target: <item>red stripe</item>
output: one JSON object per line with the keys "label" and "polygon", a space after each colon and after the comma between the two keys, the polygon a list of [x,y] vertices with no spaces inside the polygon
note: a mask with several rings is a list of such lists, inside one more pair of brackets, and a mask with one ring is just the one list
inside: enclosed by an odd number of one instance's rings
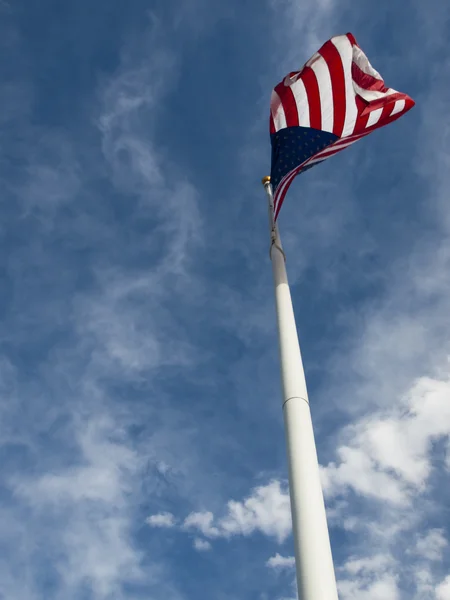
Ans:
{"label": "red stripe", "polygon": [[[361,139],[370,132],[368,132],[359,136],[353,136],[350,138],[345,138],[337,141],[332,145],[318,153],[306,161],[310,162],[315,159],[322,159],[324,160],[348,148],[360,139]],[[343,142],[345,139],[346,145],[338,145],[339,142]]]}
{"label": "red stripe", "polygon": [[372,131],[381,127],[387,124],[387,120],[389,117],[395,105],[395,102],[393,103],[388,102],[383,106],[381,115],[379,119],[375,124],[368,127],[368,131]]}
{"label": "red stripe", "polygon": [[368,120],[370,112],[364,112],[368,105],[360,96],[356,95],[355,99],[357,107],[358,113],[358,117],[357,117],[353,133],[356,134],[362,133],[365,130]]}
{"label": "red stripe", "polygon": [[345,120],[346,106],[345,75],[341,57],[336,47],[330,40],[321,47],[320,53],[325,60],[328,66],[331,78],[333,98],[333,108],[334,112],[333,129],[333,133],[340,137],[342,134]]}
{"label": "red stripe", "polygon": [[293,177],[288,185],[284,188],[283,192],[279,195],[275,194],[274,203],[274,215],[275,221],[277,218],[279,213],[285,197],[294,177]]}
{"label": "red stripe", "polygon": [[302,72],[300,77],[304,84],[306,90],[308,101],[310,117],[310,127],[316,129],[320,130],[322,125],[321,120],[321,108],[319,88],[316,76],[313,70],[309,67],[305,67]]}
{"label": "red stripe", "polygon": [[275,195],[274,200],[274,219],[276,220],[278,216],[280,210],[286,194],[288,190],[285,190],[282,195],[278,196]]}
{"label": "red stripe", "polygon": [[411,98],[410,97],[405,95],[403,99],[405,100],[405,106],[403,110],[388,118],[387,123],[390,123],[396,120],[410,110],[415,106],[415,101]]}
{"label": "red stripe", "polygon": [[383,108],[383,111],[388,105],[390,108],[390,113],[393,109],[396,101],[405,99],[405,94],[397,92],[398,93],[391,94],[387,96],[374,100],[367,104],[367,105],[362,112],[363,116],[364,115],[380,108]]}
{"label": "red stripe", "polygon": [[355,38],[352,33],[346,33],[347,37],[352,45],[358,46],[358,44]]}
{"label": "red stripe", "polygon": [[299,165],[288,173],[280,182],[274,195],[274,216],[276,220],[285,196],[293,180],[297,175],[307,161],[305,161]]}
{"label": "red stripe", "polygon": [[315,156],[310,159],[311,161],[315,159],[320,159],[324,160],[352,146],[357,140],[354,140],[345,146],[332,149],[329,149],[328,153],[322,153]]}
{"label": "red stripe", "polygon": [[386,87],[383,80],[378,79],[362,71],[360,67],[353,61],[352,64],[352,77],[356,84],[362,88],[368,90],[378,91],[386,93],[390,89]]}
{"label": "red stripe", "polygon": [[343,143],[354,141],[356,141],[367,135],[368,133],[369,132],[365,131],[364,132],[352,135],[341,139],[336,141],[333,145],[337,145],[342,142]]}
{"label": "red stripe", "polygon": [[282,103],[286,118],[287,127],[299,126],[299,120],[297,106],[294,95],[290,86],[285,86],[283,81],[275,87],[275,91],[280,98]]}
{"label": "red stripe", "polygon": [[302,72],[300,71],[293,71],[295,72],[291,72],[285,77],[284,81],[288,83],[290,82],[293,83],[298,79],[298,75]]}
{"label": "red stripe", "polygon": [[390,115],[396,103],[390,104],[383,108],[383,112],[378,122],[374,125],[368,128],[369,133],[370,132],[382,127],[393,122],[410,110],[415,104],[413,100],[407,96],[401,95],[405,102],[405,106],[403,110],[391,116]]}
{"label": "red stripe", "polygon": [[[399,116],[403,114],[408,111],[415,106],[415,101],[411,98],[408,96],[406,96],[405,99],[405,108],[403,111],[403,112],[398,113]],[[395,118],[398,115],[394,115]]]}

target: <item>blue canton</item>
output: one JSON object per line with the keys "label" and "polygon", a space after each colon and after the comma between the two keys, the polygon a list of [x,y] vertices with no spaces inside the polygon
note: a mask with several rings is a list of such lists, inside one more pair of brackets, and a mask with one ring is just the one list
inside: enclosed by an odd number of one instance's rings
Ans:
{"label": "blue canton", "polygon": [[[271,181],[274,192],[284,176],[305,161],[339,139],[335,134],[319,130],[306,127],[295,126],[282,129],[271,135],[272,152],[271,165]],[[307,166],[299,172],[302,173],[320,162]]]}

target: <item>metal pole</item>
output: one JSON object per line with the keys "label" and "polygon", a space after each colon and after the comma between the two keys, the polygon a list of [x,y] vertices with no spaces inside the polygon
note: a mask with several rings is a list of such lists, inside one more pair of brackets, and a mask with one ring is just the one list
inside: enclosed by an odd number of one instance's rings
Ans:
{"label": "metal pole", "polygon": [[289,483],[298,590],[300,600],[338,600],[338,596],[322,489],[307,390],[291,297],[285,266],[285,258],[277,226],[274,221],[272,190],[269,177],[265,177],[262,181],[269,199],[269,219],[271,234],[271,247],[270,252],[273,269],[283,392],[283,410],[286,434],[289,475]]}

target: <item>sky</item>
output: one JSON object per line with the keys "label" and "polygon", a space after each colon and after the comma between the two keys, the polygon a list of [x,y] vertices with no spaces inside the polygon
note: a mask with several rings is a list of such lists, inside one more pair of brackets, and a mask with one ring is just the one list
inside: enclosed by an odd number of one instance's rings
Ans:
{"label": "sky", "polygon": [[1,352],[0,357],[0,600],[296,600],[296,594],[266,200],[260,179],[270,171],[268,116],[271,89],[290,71],[296,70],[330,37],[351,31],[388,85],[412,96],[417,104],[406,116],[295,180],[279,218],[304,361],[341,600],[450,600],[450,281],[450,127],[446,118],[450,96],[450,5],[440,0],[410,0],[408,7],[389,1],[307,0],[192,0],[0,1]]}

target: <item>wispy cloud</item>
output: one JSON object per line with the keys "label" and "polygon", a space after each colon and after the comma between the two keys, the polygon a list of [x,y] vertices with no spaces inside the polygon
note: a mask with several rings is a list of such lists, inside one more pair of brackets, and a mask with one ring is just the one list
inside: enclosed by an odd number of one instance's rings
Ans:
{"label": "wispy cloud", "polygon": [[[47,554],[60,554],[54,565],[62,579],[68,597],[73,597],[78,587],[84,583],[91,586],[96,598],[106,598],[119,591],[125,581],[141,581],[145,576],[140,564],[141,556],[131,541],[129,529],[130,509],[126,499],[133,486],[133,478],[139,466],[139,460],[121,439],[120,431],[111,419],[99,416],[95,419],[91,417],[88,423],[81,421],[77,424],[76,437],[80,452],[79,463],[51,474],[46,473],[36,478],[13,478],[11,484],[14,494],[31,509],[36,519],[36,530],[42,529],[37,524],[41,519],[46,538]],[[53,536],[45,527],[45,523],[49,518],[58,524]]]}
{"label": "wispy cloud", "polygon": [[204,540],[199,538],[195,538],[194,541],[193,545],[195,549],[202,552],[203,551],[208,551],[212,549],[211,543],[206,540]]}
{"label": "wispy cloud", "polygon": [[[299,50],[312,54],[322,45],[323,41],[335,34],[330,28],[334,22],[334,13],[340,4],[334,0],[320,0],[313,5],[295,2],[291,0],[271,0],[270,4],[279,27],[275,28],[274,35],[279,36],[277,40],[283,40],[283,55],[281,59],[286,65],[289,60],[293,65],[299,58]],[[288,37],[290,43],[286,44],[286,37],[281,37],[283,33]],[[296,68],[305,63],[306,59],[301,63]]]}
{"label": "wispy cloud", "polygon": [[295,557],[289,556],[282,556],[277,553],[275,555],[269,558],[266,564],[269,567],[276,570],[281,569],[291,569],[295,567]]}
{"label": "wispy cloud", "polygon": [[[142,480],[152,461],[161,466],[161,477],[169,477],[167,463],[135,436],[140,417],[152,414],[156,404],[147,407],[138,401],[143,374],[163,368],[191,368],[195,353],[165,303],[185,292],[190,253],[201,240],[201,222],[197,209],[197,192],[183,172],[167,168],[153,142],[151,125],[158,115],[158,103],[173,78],[167,70],[171,56],[163,48],[150,59],[135,38],[132,52],[126,43],[122,61],[115,73],[104,77],[89,115],[97,126],[76,133],[47,126],[31,127],[28,103],[7,109],[22,116],[23,139],[15,143],[22,131],[10,121],[5,132],[12,141],[10,149],[25,166],[19,181],[3,169],[15,161],[2,162],[2,175],[26,241],[16,243],[17,250],[7,269],[23,299],[15,304],[3,336],[2,379],[2,452],[6,458],[2,493],[4,500],[0,514],[2,533],[0,572],[2,592],[10,599],[33,600],[41,597],[102,600],[120,596],[178,598],[182,597],[166,575],[167,567],[157,555],[150,564],[136,536],[135,523],[144,499]],[[126,235],[110,211],[120,210],[125,194],[128,205]],[[145,237],[134,240],[140,217],[148,220],[149,244],[144,248]],[[152,518],[151,525],[170,526],[168,514]],[[21,361],[25,338],[29,352],[26,368]],[[137,255],[145,256],[144,264],[133,262]],[[27,575],[18,574],[25,563]]]}

